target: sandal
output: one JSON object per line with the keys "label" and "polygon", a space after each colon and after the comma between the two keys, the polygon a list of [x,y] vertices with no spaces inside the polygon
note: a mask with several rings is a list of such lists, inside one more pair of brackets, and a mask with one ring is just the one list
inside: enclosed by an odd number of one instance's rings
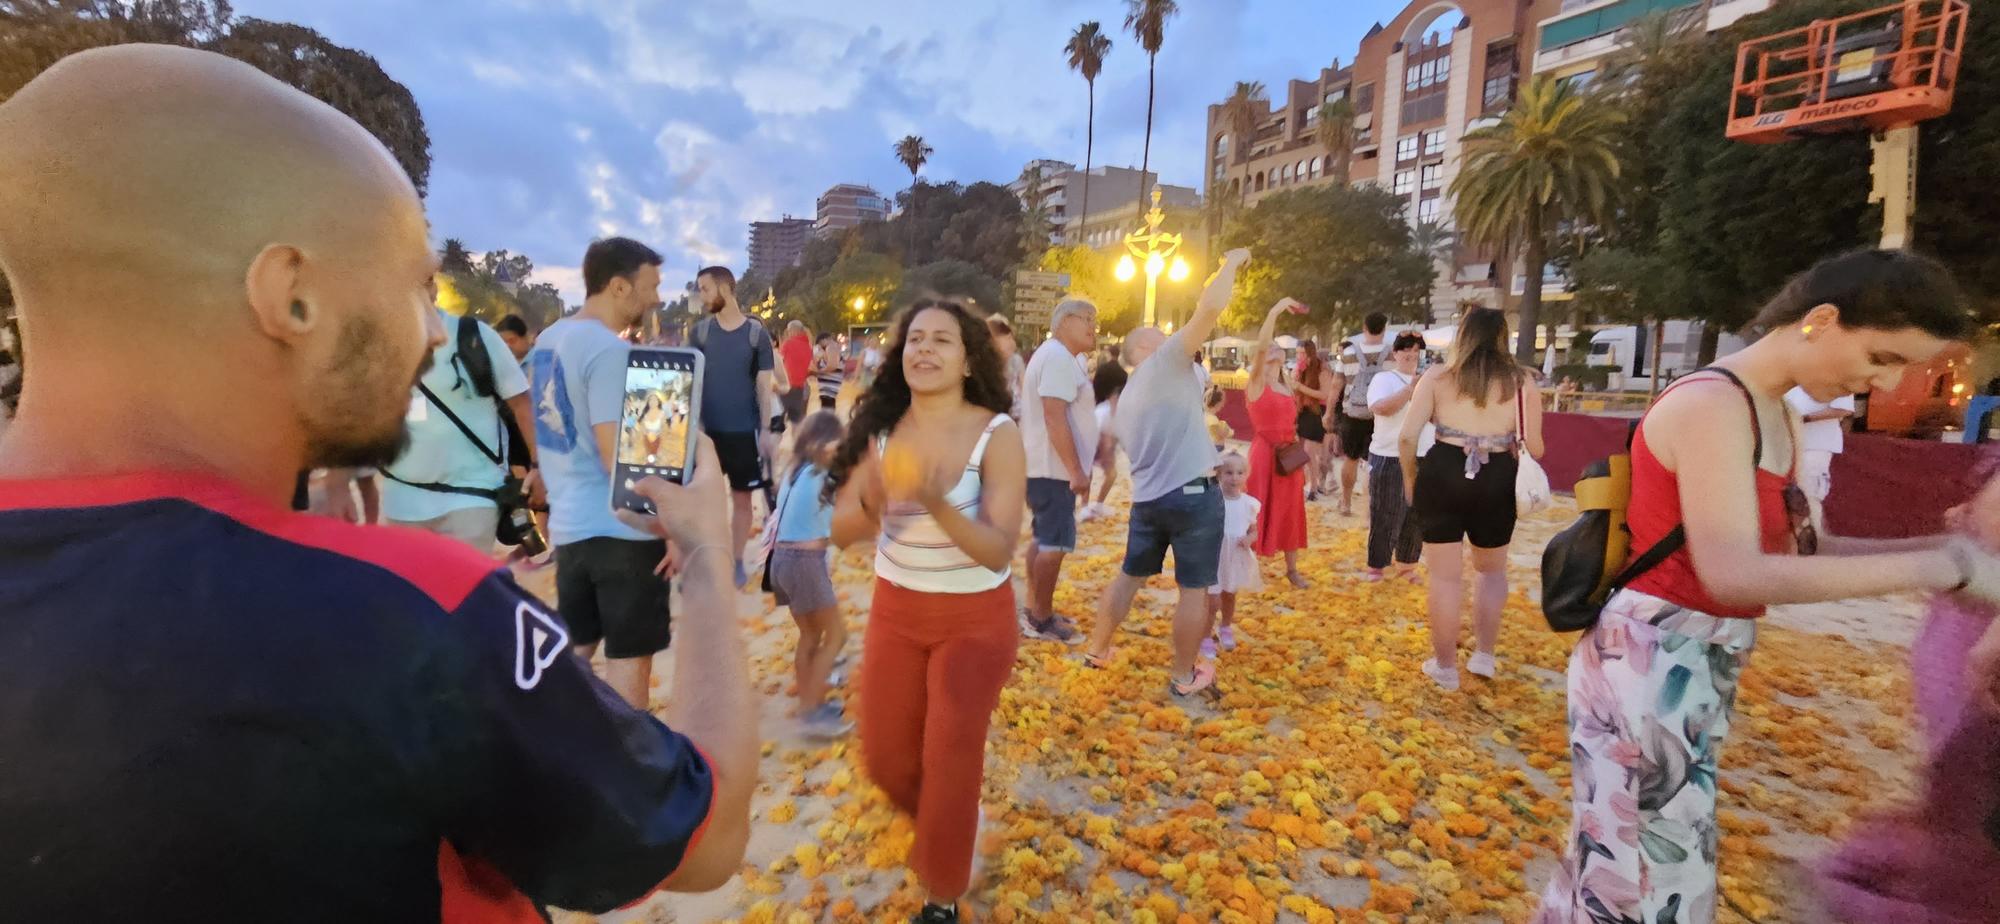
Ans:
{"label": "sandal", "polygon": [[1186,682],[1170,679],[1169,688],[1170,695],[1177,698],[1184,698],[1197,695],[1213,688],[1215,680],[1215,668],[1210,662],[1199,662],[1195,667],[1191,678]]}
{"label": "sandal", "polygon": [[1306,578],[1296,570],[1289,570],[1286,575],[1289,582],[1297,589],[1307,589],[1310,585]]}
{"label": "sandal", "polygon": [[1082,659],[1086,667],[1093,669],[1104,669],[1110,667],[1117,656],[1118,651],[1114,646],[1101,657],[1087,651],[1082,654]]}

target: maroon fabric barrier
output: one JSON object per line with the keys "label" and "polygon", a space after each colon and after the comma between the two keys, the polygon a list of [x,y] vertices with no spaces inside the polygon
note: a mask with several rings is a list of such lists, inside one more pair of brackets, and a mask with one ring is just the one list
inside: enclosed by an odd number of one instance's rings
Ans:
{"label": "maroon fabric barrier", "polygon": [[1590,463],[1624,450],[1631,419],[1570,413],[1545,413],[1543,417],[1543,438],[1545,454],[1539,461],[1548,476],[1553,490],[1559,493],[1569,493],[1585,467]]}
{"label": "maroon fabric barrier", "polygon": [[[1836,457],[1832,468],[1833,491],[1826,504],[1827,527],[1835,534],[1866,538],[1896,538],[1929,534],[1942,530],[1944,510],[1969,498],[2000,459],[2000,443],[1976,446],[1866,434],[1848,434],[1844,452]],[[1555,491],[1568,493],[1586,464],[1622,450],[1630,419],[1564,413],[1544,415],[1545,456],[1541,461]]]}
{"label": "maroon fabric barrier", "polygon": [[[1915,440],[1864,433],[1847,435],[1844,452],[1836,457],[1832,468],[1833,489],[1825,507],[1828,527],[1835,534],[1866,538],[1898,538],[1940,532],[1945,510],[1969,498],[2000,463],[2000,443],[1973,445]],[[1586,464],[1623,450],[1631,419],[1568,413],[1544,414],[1545,457],[1540,460],[1555,492],[1569,493]],[[1248,439],[1251,433],[1242,390],[1227,390],[1220,417],[1234,428],[1238,439]]]}
{"label": "maroon fabric barrier", "polygon": [[1834,534],[1872,538],[1897,538],[1930,534],[1943,530],[1943,512],[1973,495],[2000,460],[2000,444],[1970,445],[1906,439],[1870,434],[1848,434],[1843,454],[1835,456],[1832,468],[1832,492],[1826,504],[1827,525]]}

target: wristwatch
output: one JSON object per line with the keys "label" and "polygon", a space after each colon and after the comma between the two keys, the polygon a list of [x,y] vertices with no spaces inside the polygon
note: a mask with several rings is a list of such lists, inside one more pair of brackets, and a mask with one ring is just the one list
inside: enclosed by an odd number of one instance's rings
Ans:
{"label": "wristwatch", "polygon": [[783,413],[772,416],[770,423],[770,431],[775,434],[781,434],[785,432],[786,426],[786,419]]}

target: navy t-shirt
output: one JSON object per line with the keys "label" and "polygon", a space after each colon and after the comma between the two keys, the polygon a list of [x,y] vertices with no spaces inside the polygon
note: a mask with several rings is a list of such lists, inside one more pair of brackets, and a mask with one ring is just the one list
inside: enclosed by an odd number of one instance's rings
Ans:
{"label": "navy t-shirt", "polygon": [[705,358],[700,419],[702,428],[709,433],[755,433],[763,430],[764,418],[756,385],[757,374],[773,369],[773,356],[770,338],[754,319],[747,320],[734,330],[725,330],[714,317],[697,322],[705,327],[700,348]]}
{"label": "navy t-shirt", "polygon": [[13,920],[432,922],[542,920],[537,904],[603,912],[645,896],[674,871],[705,825],[712,797],[712,772],[692,742],[620,700],[571,652],[563,623],[487,559],[457,542],[412,530],[358,526],[287,512],[208,475],[144,474],[80,480],[0,482],[0,609],[7,631],[0,662],[0,917]]}

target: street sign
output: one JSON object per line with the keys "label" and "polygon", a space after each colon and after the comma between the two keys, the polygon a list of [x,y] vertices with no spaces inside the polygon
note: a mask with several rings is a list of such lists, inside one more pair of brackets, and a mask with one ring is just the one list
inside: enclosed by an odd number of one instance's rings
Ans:
{"label": "street sign", "polygon": [[1015,275],[1014,308],[1014,324],[1041,327],[1046,326],[1054,307],[1068,291],[1071,279],[1069,274],[1049,272],[1017,271]]}

